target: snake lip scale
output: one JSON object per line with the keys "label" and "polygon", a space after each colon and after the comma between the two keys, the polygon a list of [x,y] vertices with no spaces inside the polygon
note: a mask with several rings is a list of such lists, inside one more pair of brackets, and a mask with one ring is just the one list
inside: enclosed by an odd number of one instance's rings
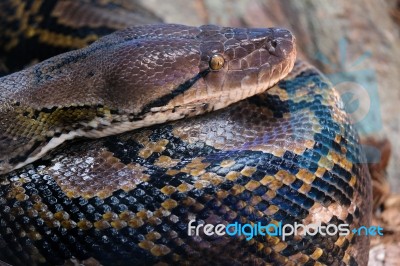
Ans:
{"label": "snake lip scale", "polygon": [[[0,126],[0,173],[4,174],[39,159],[47,153],[67,140],[82,136],[93,138],[102,137],[220,109],[233,103],[262,92],[271,87],[291,71],[296,57],[295,39],[289,31],[277,28],[261,29],[246,29],[226,28],[210,25],[195,27],[162,24],[128,28],[105,37],[85,48],[54,57],[29,68],[0,79],[0,115],[4,118]],[[215,60],[218,64],[213,66]]]}

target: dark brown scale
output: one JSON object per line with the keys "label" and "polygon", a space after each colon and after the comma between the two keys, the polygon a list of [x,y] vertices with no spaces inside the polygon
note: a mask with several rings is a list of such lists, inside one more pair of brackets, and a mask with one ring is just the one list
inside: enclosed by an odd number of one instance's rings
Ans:
{"label": "dark brown scale", "polygon": [[[10,73],[20,70],[33,62],[39,62],[51,57],[71,50],[85,47],[100,37],[128,26],[161,22],[161,19],[134,1],[95,1],[76,0],[56,1],[47,0],[43,1],[35,0],[5,0],[0,2],[0,30],[1,34],[0,39],[0,61],[4,61],[5,69],[3,74]],[[24,5],[23,10],[17,18],[17,9]],[[28,23],[23,22],[22,17],[28,17]],[[60,39],[48,37],[58,34]],[[66,41],[68,37],[73,37],[71,42]],[[2,70],[0,66],[0,75]]]}

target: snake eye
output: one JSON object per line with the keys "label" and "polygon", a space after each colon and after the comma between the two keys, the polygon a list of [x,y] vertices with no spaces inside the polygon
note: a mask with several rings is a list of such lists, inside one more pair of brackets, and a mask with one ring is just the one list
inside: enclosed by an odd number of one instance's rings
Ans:
{"label": "snake eye", "polygon": [[211,58],[209,64],[210,68],[213,70],[220,70],[223,66],[225,61],[222,55],[218,54],[214,54]]}

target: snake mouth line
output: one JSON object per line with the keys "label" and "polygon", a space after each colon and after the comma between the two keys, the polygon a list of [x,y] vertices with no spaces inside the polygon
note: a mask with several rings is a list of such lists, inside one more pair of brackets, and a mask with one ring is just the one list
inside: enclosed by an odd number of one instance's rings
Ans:
{"label": "snake mouth line", "polygon": [[219,91],[213,91],[204,96],[200,96],[195,99],[184,100],[183,104],[180,106],[167,105],[163,107],[154,107],[149,110],[152,112],[164,111],[174,109],[191,108],[197,106],[207,106],[202,109],[206,112],[223,108],[231,104],[261,93],[265,92],[274,86],[292,70],[295,62],[295,56],[294,56],[273,67],[270,67],[269,63],[264,64],[268,69],[260,71],[257,76],[257,85],[253,84],[249,85],[246,84],[246,77],[243,78],[240,87],[226,89],[222,89]]}

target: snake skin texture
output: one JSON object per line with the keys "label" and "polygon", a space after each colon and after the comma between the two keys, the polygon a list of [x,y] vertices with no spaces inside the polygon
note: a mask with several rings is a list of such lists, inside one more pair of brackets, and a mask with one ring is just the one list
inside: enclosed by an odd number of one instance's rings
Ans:
{"label": "snake skin texture", "polygon": [[266,93],[205,116],[98,140],[81,142],[53,154],[51,160],[45,160],[2,177],[0,189],[0,233],[1,259],[16,265],[49,264],[62,264],[73,256],[81,260],[92,258],[105,265],[134,265],[159,263],[204,265],[212,263],[223,264],[326,265],[365,265],[368,252],[368,238],[356,235],[324,237],[292,237],[284,241],[277,237],[256,237],[249,242],[241,237],[212,237],[201,235],[196,238],[188,237],[187,224],[193,219],[200,223],[262,222],[266,224],[282,221],[291,225],[296,221],[306,224],[318,221],[337,224],[348,223],[352,228],[370,224],[370,182],[367,170],[361,162],[363,156],[357,137],[341,107],[341,103],[331,85],[313,68],[297,65],[293,74]]}
{"label": "snake skin texture", "polygon": [[[204,234],[194,237],[188,235],[188,222],[195,219],[195,225],[203,223],[218,224],[238,223],[287,224],[301,223],[350,224],[350,229],[370,225],[371,193],[370,179],[357,134],[344,111],[339,95],[322,74],[306,63],[298,61],[290,74],[267,92],[205,115],[95,140],[79,140],[57,149],[41,160],[0,177],[0,260],[15,265],[165,265],[367,265],[369,238],[351,233],[346,236],[291,236],[284,240],[275,236],[256,236],[248,242],[244,236],[208,236]],[[33,1],[39,5],[50,1]],[[81,1],[90,5],[97,1]],[[54,1],[60,3],[70,3],[73,1]]]}
{"label": "snake skin texture", "polygon": [[152,13],[133,1],[129,0],[63,0],[59,1],[47,0],[1,0],[0,5],[0,61],[3,61],[4,66],[0,66],[0,74],[11,73],[19,70],[28,65],[42,61],[48,58],[71,50],[85,47],[105,35],[132,25],[158,23],[163,22]]}

